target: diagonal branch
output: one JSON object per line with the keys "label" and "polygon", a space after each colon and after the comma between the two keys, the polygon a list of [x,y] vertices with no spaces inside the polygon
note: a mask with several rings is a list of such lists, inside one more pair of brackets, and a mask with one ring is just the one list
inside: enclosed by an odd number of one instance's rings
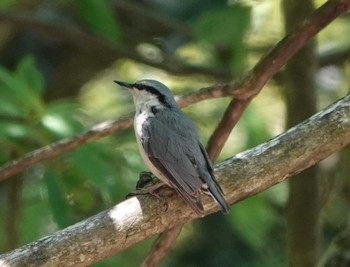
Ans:
{"label": "diagonal branch", "polygon": [[251,99],[245,99],[235,98],[232,99],[223,116],[217,127],[214,132],[211,136],[208,142],[207,149],[209,155],[213,162],[217,159],[227,140],[232,130],[242,115],[245,109],[249,104]]}
{"label": "diagonal branch", "polygon": [[[205,88],[179,99],[178,103],[182,107],[207,99],[229,96],[233,96],[242,99],[250,99],[260,92],[262,88],[266,83],[278,70],[285,63],[303,46],[324,27],[338,16],[350,9],[350,0],[330,0],[314,12],[312,16],[284,38],[267,54],[263,57],[251,71],[238,82],[230,84],[223,84]],[[43,160],[50,159],[65,152],[72,150],[82,144],[94,141],[109,134],[126,128],[132,126],[132,117],[120,121],[116,121],[105,125],[98,131],[90,130],[70,139],[66,139],[34,151],[14,161],[8,163],[0,168],[0,181],[5,179],[14,174],[25,170]]]}
{"label": "diagonal branch", "polygon": [[[158,199],[151,196],[140,196],[131,198],[111,208],[74,225],[34,242],[0,256],[0,266],[7,266],[16,267],[23,266],[34,267],[87,266],[108,257],[166,229],[185,223],[196,218],[196,216],[189,206],[176,194],[167,194],[168,210],[164,211],[163,205]],[[267,142],[216,165],[215,174],[226,193],[228,201],[232,204],[266,189],[298,173],[320,161],[350,143],[350,94],[334,104],[284,133]],[[203,196],[206,214],[214,213],[218,207],[207,197]]]}
{"label": "diagonal branch", "polygon": [[5,179],[19,172],[23,171],[44,160],[51,159],[61,154],[72,150],[82,145],[83,144],[92,142],[97,140],[110,134],[127,128],[131,126],[133,121],[131,116],[128,116],[127,118],[112,122],[107,122],[101,123],[82,133],[72,138],[68,138],[58,141],[29,153],[18,159],[10,162],[4,165],[0,169],[0,181]]}

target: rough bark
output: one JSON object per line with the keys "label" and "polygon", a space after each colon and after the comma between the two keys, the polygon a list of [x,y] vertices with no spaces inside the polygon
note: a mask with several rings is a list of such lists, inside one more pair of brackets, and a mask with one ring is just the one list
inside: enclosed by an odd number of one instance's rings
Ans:
{"label": "rough bark", "polygon": [[[81,222],[32,243],[0,256],[0,266],[29,266],[78,266],[86,266],[99,261],[133,245],[153,235],[180,224],[193,220],[196,216],[180,197],[174,194],[167,194],[172,191],[166,188],[163,192],[168,204],[168,211],[164,210],[163,203],[151,196],[140,196],[131,198],[111,208]],[[224,161],[216,166],[215,173],[226,194],[227,201],[232,204],[266,189],[311,166],[350,143],[350,94],[344,98],[300,124],[275,138],[250,150],[246,151]],[[217,206],[208,197],[204,196],[206,215],[217,211]]]}

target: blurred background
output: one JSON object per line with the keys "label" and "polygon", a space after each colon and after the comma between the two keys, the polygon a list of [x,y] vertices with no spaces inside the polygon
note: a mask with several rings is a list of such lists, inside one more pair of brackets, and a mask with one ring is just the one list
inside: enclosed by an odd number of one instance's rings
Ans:
{"label": "blurred background", "polygon": [[[175,94],[182,95],[216,83],[233,81],[252,67],[258,59],[284,36],[285,29],[289,27],[284,18],[292,8],[276,0],[236,1],[213,0],[166,1],[152,0],[1,0],[0,5],[0,163],[4,164],[36,149],[67,137],[71,137],[100,122],[117,119],[133,112],[134,108],[131,96],[113,83],[114,79],[130,82],[146,78],[157,79],[169,86]],[[133,129],[128,129],[41,163],[0,183],[0,253],[8,251],[80,221],[121,201],[135,187],[139,172],[147,170],[137,150]],[[185,226],[173,250],[161,265],[165,267],[180,266],[288,266],[286,228],[290,216],[286,216],[286,208],[289,197],[289,183],[285,182],[255,196],[234,205],[229,216],[217,214],[190,223]],[[222,160],[263,142],[284,131],[291,121],[288,115],[304,109],[288,104],[288,79],[281,69],[253,101],[232,133],[218,161]],[[349,90],[350,68],[350,16],[347,14],[333,22],[319,34],[312,48],[313,58],[311,73],[314,79],[312,104],[318,111],[345,95]],[[317,224],[323,236],[317,240],[322,256],[334,238],[346,228],[349,216],[350,188],[350,151],[349,146],[319,164],[317,178],[318,197],[315,209],[322,210],[317,216]],[[206,143],[231,99],[224,98],[199,102],[183,110],[198,124],[202,142]],[[92,266],[138,266],[147,254],[154,239],[152,238]],[[303,213],[292,215],[302,220]],[[323,2],[316,1],[314,6],[319,7]]]}

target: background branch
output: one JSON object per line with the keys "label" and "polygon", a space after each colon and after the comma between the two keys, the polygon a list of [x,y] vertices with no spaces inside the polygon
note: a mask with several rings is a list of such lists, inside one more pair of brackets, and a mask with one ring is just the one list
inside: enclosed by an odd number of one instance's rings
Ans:
{"label": "background branch", "polygon": [[96,55],[96,60],[106,62],[110,64],[118,58],[128,58],[149,66],[162,69],[170,72],[175,75],[184,75],[199,74],[213,76],[219,79],[231,79],[231,74],[224,70],[209,68],[205,68],[193,65],[186,65],[175,59],[165,58],[160,62],[149,59],[143,56],[132,49],[126,49],[120,46],[113,45],[105,40],[93,35],[86,33],[81,29],[78,26],[74,27],[55,23],[23,14],[19,15],[15,14],[0,12],[0,21],[10,22],[20,28],[28,28],[35,29],[49,37],[65,41],[76,47],[78,51],[82,51],[90,55]]}
{"label": "background branch", "polygon": [[[20,266],[86,266],[116,253],[138,242],[172,227],[195,219],[195,213],[175,194],[168,194],[172,190],[166,188],[163,192],[169,206],[167,211],[163,211],[163,205],[155,198],[149,195],[130,198],[108,210],[100,213],[81,222],[27,245],[0,256],[0,265],[13,267]],[[309,167],[350,143],[350,94],[344,98],[295,127],[267,142],[227,160],[216,166],[215,174],[227,195],[228,200],[231,204],[264,190]],[[208,197],[204,196],[206,215],[215,212],[217,207]]]}
{"label": "background branch", "polygon": [[[288,180],[288,200],[286,210],[287,229],[286,230],[286,249],[289,267],[296,266],[301,267],[316,266],[320,255],[320,243],[321,237],[319,217],[321,212],[320,203],[320,185],[322,180],[317,166],[314,166]],[[287,129],[306,119],[317,111],[316,91],[316,87],[315,83],[317,70],[316,45],[312,39],[286,64],[284,71],[284,76],[285,96],[287,116],[286,125]],[[287,32],[306,17],[309,16],[314,9],[314,0],[309,0],[301,2],[290,0],[285,0],[282,2],[285,25],[285,29]]]}
{"label": "background branch", "polygon": [[[285,63],[311,38],[324,27],[338,16],[350,9],[350,0],[334,0],[327,2],[313,13],[310,19],[301,24],[277,44],[267,55],[260,59],[256,66],[244,77],[240,81],[230,84],[223,84],[205,88],[179,99],[177,103],[182,107],[207,99],[228,96],[234,96],[243,99],[250,99],[260,92],[260,91],[265,84],[278,70]],[[130,117],[119,121],[115,121],[111,123],[103,123],[75,137],[57,142],[29,153],[14,161],[9,162],[0,168],[0,181],[5,179],[16,173],[23,171],[41,161],[52,158],[63,153],[71,150],[82,144],[94,141],[109,134],[126,128],[132,126],[132,118]]]}
{"label": "background branch", "polygon": [[249,103],[251,99],[245,99],[235,98],[231,100],[231,101],[222,118],[214,132],[211,136],[208,142],[207,149],[209,155],[211,159],[215,162],[223,148],[232,130],[242,115],[245,109]]}

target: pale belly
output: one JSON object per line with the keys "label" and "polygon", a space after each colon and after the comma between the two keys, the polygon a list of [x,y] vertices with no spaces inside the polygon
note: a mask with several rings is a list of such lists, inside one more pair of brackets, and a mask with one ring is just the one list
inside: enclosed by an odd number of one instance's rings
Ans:
{"label": "pale belly", "polygon": [[140,136],[142,132],[142,125],[146,120],[145,116],[142,115],[144,114],[139,114],[141,115],[135,116],[134,122],[134,126],[137,143],[139,151],[145,163],[153,174],[164,183],[170,186],[168,182],[168,179],[157,169],[149,159],[144,150],[140,140]]}

